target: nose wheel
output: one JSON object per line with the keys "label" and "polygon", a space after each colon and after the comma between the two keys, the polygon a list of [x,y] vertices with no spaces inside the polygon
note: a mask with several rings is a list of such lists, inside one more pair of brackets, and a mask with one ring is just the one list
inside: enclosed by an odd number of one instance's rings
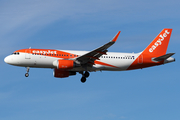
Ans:
{"label": "nose wheel", "polygon": [[85,73],[81,73],[82,75],[81,82],[84,83],[86,82],[86,78],[88,78],[90,74],[88,73],[90,72],[85,71]]}
{"label": "nose wheel", "polygon": [[27,73],[25,73],[25,77],[28,77],[29,75],[29,67],[27,67],[27,71],[26,69]]}
{"label": "nose wheel", "polygon": [[27,73],[25,73],[25,77],[28,77],[30,75]]}

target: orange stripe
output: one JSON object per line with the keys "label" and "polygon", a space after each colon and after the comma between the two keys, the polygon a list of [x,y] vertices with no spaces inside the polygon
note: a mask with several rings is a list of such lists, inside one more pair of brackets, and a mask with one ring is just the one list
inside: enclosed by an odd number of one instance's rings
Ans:
{"label": "orange stripe", "polygon": [[98,64],[111,67],[118,68],[118,67],[105,63],[99,61],[95,61],[95,64]]}

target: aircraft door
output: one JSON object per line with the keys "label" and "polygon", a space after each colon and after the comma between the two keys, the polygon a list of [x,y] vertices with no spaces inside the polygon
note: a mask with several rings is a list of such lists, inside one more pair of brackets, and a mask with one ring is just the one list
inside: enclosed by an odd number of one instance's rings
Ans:
{"label": "aircraft door", "polygon": [[143,62],[143,55],[140,55],[138,58],[138,64],[142,64]]}
{"label": "aircraft door", "polygon": [[29,49],[25,51],[25,59],[31,59],[31,49]]}

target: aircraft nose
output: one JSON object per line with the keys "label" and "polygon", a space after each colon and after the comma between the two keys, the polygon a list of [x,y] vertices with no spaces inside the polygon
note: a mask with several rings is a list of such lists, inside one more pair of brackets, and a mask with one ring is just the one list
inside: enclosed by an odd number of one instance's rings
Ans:
{"label": "aircraft nose", "polygon": [[5,56],[4,62],[8,63],[9,64],[10,63],[10,59],[8,55],[6,58]]}

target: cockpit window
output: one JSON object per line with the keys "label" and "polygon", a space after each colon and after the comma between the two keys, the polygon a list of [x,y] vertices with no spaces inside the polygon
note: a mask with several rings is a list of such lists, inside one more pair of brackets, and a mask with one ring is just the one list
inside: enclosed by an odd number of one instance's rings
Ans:
{"label": "cockpit window", "polygon": [[21,53],[17,52],[15,52],[11,54],[15,55],[19,55]]}

